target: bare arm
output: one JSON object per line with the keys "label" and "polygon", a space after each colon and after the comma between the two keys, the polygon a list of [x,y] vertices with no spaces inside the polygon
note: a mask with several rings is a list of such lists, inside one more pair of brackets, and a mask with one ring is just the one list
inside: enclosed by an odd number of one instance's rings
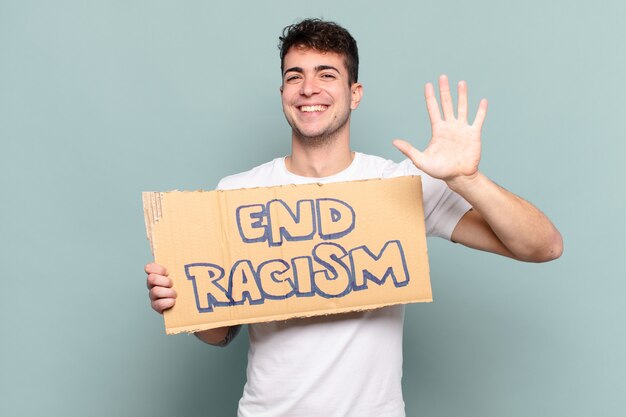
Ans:
{"label": "bare arm", "polygon": [[420,169],[431,176],[444,180],[450,188],[466,199],[474,208],[460,220],[452,234],[452,240],[470,247],[488,251],[530,262],[542,262],[558,258],[562,254],[563,247],[561,235],[544,214],[531,204],[494,183],[478,170],[481,152],[481,131],[487,110],[487,100],[481,100],[474,123],[470,125],[467,120],[467,85],[462,80],[458,87],[458,116],[455,117],[447,76],[441,75],[439,85],[443,118],[440,112],[432,83],[425,86],[426,102],[432,128],[432,138],[427,148],[422,153],[405,141],[397,140],[393,144],[408,157]]}
{"label": "bare arm", "polygon": [[[162,314],[166,310],[173,307],[175,304],[177,295],[175,290],[172,287],[172,282],[165,267],[155,263],[150,263],[145,266],[145,271],[147,275],[147,286],[149,290],[149,297],[151,301],[151,306],[157,313]],[[224,346],[236,335],[237,329],[229,327],[223,327],[194,333],[198,338],[206,343],[213,345]]]}
{"label": "bare arm", "polygon": [[452,240],[466,246],[495,253],[528,262],[543,262],[555,259],[561,255],[563,248],[561,235],[546,216],[530,203],[500,187],[481,174],[477,179],[475,184],[468,184],[468,188],[477,188],[467,190],[457,191],[475,208],[463,216],[452,233]]}

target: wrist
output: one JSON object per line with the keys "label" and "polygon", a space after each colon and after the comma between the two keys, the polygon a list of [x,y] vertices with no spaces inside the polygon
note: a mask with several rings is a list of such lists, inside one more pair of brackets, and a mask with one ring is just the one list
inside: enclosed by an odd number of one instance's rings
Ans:
{"label": "wrist", "polygon": [[471,190],[481,186],[486,177],[479,171],[477,171],[473,174],[469,175],[462,175],[451,178],[446,180],[447,186],[452,190],[461,195],[471,192]]}

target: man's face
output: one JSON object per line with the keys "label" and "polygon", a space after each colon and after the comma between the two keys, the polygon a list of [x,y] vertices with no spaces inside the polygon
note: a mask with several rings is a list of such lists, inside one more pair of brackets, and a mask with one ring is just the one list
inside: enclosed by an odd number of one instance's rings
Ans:
{"label": "man's face", "polygon": [[357,109],[362,93],[362,86],[356,82],[349,86],[348,75],[343,56],[332,52],[320,52],[316,50],[292,47],[284,57],[284,71],[281,92],[283,111],[295,137],[301,140],[309,142],[325,143],[342,135],[349,135],[349,122],[351,110]]}

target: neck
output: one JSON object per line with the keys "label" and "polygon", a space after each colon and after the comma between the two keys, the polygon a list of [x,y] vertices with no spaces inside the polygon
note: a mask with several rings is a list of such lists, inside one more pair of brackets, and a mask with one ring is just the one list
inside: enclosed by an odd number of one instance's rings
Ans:
{"label": "neck", "polygon": [[301,140],[294,137],[292,140],[292,155],[285,157],[285,164],[288,171],[299,176],[322,178],[334,175],[344,170],[351,164],[355,154],[350,149],[349,140],[337,140],[321,145],[307,145]]}

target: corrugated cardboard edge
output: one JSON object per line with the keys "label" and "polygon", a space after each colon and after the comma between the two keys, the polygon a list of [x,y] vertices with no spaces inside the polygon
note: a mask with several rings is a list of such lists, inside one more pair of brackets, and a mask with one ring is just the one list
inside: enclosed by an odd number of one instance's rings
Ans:
{"label": "corrugated cardboard edge", "polygon": [[[386,178],[374,178],[343,181],[331,182],[321,183],[323,182],[318,182],[291,184],[286,184],[266,186],[245,187],[241,188],[208,190],[204,189],[190,190],[177,190],[177,189],[161,192],[147,191],[149,192],[142,192],[142,198],[144,194],[158,194],[162,200],[164,194],[171,193],[179,193],[216,192],[220,193],[225,192],[241,190],[251,190],[263,188],[265,189],[284,188],[291,188],[309,185],[316,185],[321,187],[339,184],[356,183],[364,182],[385,181],[401,178],[408,178],[412,177],[420,179],[420,186],[423,187],[422,179],[422,175],[399,175],[401,176]],[[161,204],[160,200],[158,204]]]}
{"label": "corrugated cardboard edge", "polygon": [[150,246],[153,258],[155,253],[155,243],[153,237],[153,226],[161,219],[163,214],[162,206],[163,192],[142,192],[142,196],[144,216],[147,238],[150,242]]}
{"label": "corrugated cardboard edge", "polygon": [[393,303],[376,304],[364,306],[360,308],[355,308],[354,306],[329,310],[323,310],[299,314],[295,316],[290,314],[283,314],[271,316],[264,316],[261,321],[257,319],[224,321],[214,324],[209,323],[196,325],[185,326],[181,326],[173,328],[166,328],[166,334],[171,335],[183,333],[190,333],[222,327],[235,325],[261,323],[299,318],[303,318],[332,315],[336,314],[365,311],[397,305],[404,305],[419,302],[433,302],[432,298],[418,300],[404,301]]}

